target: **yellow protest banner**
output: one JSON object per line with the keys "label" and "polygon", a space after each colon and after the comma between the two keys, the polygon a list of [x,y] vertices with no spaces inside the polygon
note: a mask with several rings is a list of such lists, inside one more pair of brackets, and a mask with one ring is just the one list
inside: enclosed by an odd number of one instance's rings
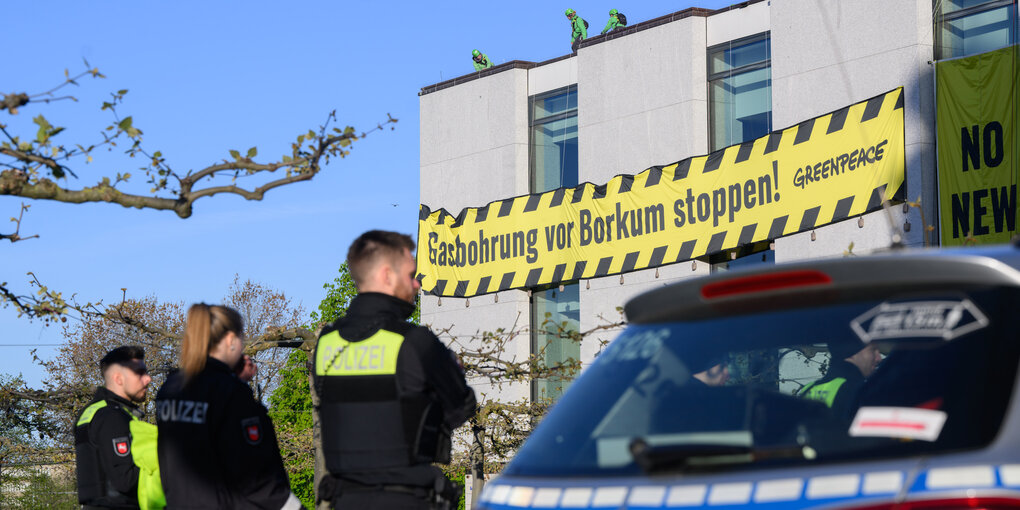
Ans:
{"label": "yellow protest banner", "polygon": [[1018,46],[1013,46],[982,54],[936,63],[936,78],[938,162],[941,244],[948,246],[976,243],[1006,243],[1016,231],[1017,219],[1018,142],[1020,133],[1016,126],[1018,102]]}
{"label": "yellow protest banner", "polygon": [[456,217],[443,209],[432,211],[423,204],[420,208],[417,262],[422,289],[435,295],[467,297],[516,288],[530,288],[585,278],[593,278],[665,265],[807,230],[879,208],[884,200],[901,200],[904,181],[903,89],[897,89],[768,135],[703,156],[690,158],[667,166],[650,168],[636,175],[619,175],[602,185],[587,184],[488,203],[485,207],[463,209]]}

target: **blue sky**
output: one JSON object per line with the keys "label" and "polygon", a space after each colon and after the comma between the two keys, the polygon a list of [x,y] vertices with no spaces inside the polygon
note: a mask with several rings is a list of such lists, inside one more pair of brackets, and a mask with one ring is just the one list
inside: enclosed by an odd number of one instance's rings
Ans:
{"label": "blue sky", "polygon": [[[644,1],[630,5],[609,2],[555,3],[531,1],[507,2],[197,2],[56,1],[35,5],[4,24],[0,40],[6,51],[0,91],[38,93],[59,84],[66,68],[73,73],[84,68],[83,57],[107,76],[104,80],[83,79],[71,92],[80,101],[25,106],[16,117],[0,112],[0,122],[27,136],[36,132],[31,117],[43,113],[52,124],[68,128],[55,140],[64,143],[94,141],[112,117],[98,109],[111,91],[129,89],[120,115],[131,115],[149,150],[160,150],[176,170],[199,169],[228,157],[228,150],[258,146],[260,162],[284,154],[297,135],[321,124],[334,108],[342,124],[366,130],[390,115],[399,119],[395,130],[375,133],[356,144],[349,158],[334,161],[312,181],[274,190],[260,203],[226,195],[198,201],[192,217],[184,221],[171,212],[127,209],[109,204],[74,205],[32,200],[21,228],[22,235],[38,234],[40,238],[1,246],[2,280],[23,293],[30,291],[25,273],[33,270],[45,284],[86,301],[118,302],[125,286],[129,297],[155,295],[164,301],[220,302],[236,274],[281,290],[311,311],[324,295],[322,284],[333,279],[351,240],[366,229],[381,228],[416,234],[418,195],[418,93],[421,87],[471,72],[470,51],[477,47],[498,64],[511,60],[541,61],[569,53],[569,28],[563,12],[569,6],[590,22],[593,35],[602,29],[610,7],[624,12],[631,24],[694,6],[714,9],[730,5],[733,1]],[[44,374],[31,363],[30,348],[12,344],[57,344],[63,340],[60,327],[19,319],[11,308],[0,311],[0,373],[23,374],[30,384],[39,384]],[[95,184],[101,177],[130,171],[135,175],[125,191],[146,191],[137,162],[116,151],[97,155],[93,164],[74,166],[79,176],[65,184],[72,188]],[[22,199],[0,196],[0,217],[16,216]],[[39,347],[40,357],[51,356],[53,347]],[[10,233],[14,225],[2,224],[0,232]]]}

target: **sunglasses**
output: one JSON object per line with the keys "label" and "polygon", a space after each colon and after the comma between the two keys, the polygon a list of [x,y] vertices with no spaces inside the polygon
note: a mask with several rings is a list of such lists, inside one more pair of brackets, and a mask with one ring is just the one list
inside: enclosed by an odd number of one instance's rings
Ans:
{"label": "sunglasses", "polygon": [[118,363],[122,366],[129,369],[139,376],[147,375],[147,367],[144,361],[138,360],[131,360],[133,361]]}

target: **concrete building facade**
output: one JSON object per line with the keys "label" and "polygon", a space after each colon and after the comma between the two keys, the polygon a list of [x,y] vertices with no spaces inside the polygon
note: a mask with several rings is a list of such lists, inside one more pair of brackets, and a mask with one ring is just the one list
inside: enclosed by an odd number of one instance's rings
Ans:
{"label": "concrete building facade", "polygon": [[[569,129],[576,137],[576,181],[602,184],[617,174],[635,174],[651,166],[668,164],[747,140],[739,134],[720,140],[723,121],[743,125],[744,134],[776,131],[903,86],[907,199],[920,201],[919,209],[900,205],[754,246],[654,269],[576,282],[576,310],[564,312],[582,333],[621,319],[618,308],[630,297],[654,287],[744,263],[765,263],[866,253],[887,248],[897,236],[909,247],[939,242],[925,237],[922,215],[928,224],[936,224],[935,120],[932,60],[974,52],[980,47],[1015,43],[1016,0],[937,2],[930,0],[752,0],[720,10],[688,9],[583,41],[576,53],[541,63],[515,61],[421,89],[420,98],[420,203],[456,214],[464,208],[544,190],[535,188],[537,100],[561,90],[576,104]],[[421,321],[466,344],[479,332],[514,327],[533,330],[541,319],[537,289],[505,291],[467,299],[422,295]],[[739,91],[743,87],[759,95],[750,114],[726,121],[727,100],[712,97],[719,90]],[[479,392],[510,399],[535,397],[535,387],[523,384],[492,388],[477,380]],[[538,347],[533,334],[525,332],[504,351],[505,358],[525,359]],[[581,344],[580,360],[589,361],[615,332],[611,329],[594,332]],[[728,72],[744,64],[742,50],[764,52],[745,66],[756,83],[742,83]],[[1005,9],[1006,29],[994,24],[998,9]],[[994,41],[974,42],[997,30],[1002,31]]]}

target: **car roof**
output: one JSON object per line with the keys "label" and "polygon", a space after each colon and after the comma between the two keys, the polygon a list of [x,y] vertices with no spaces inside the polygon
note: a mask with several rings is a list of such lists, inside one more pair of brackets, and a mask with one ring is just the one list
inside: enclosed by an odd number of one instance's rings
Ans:
{"label": "car roof", "polygon": [[872,298],[884,298],[892,294],[993,286],[1020,287],[1020,248],[1012,244],[948,249],[901,249],[873,255],[809,260],[737,270],[684,280],[639,295],[627,302],[624,309],[628,321],[633,324],[697,320],[774,310],[802,308]]}

